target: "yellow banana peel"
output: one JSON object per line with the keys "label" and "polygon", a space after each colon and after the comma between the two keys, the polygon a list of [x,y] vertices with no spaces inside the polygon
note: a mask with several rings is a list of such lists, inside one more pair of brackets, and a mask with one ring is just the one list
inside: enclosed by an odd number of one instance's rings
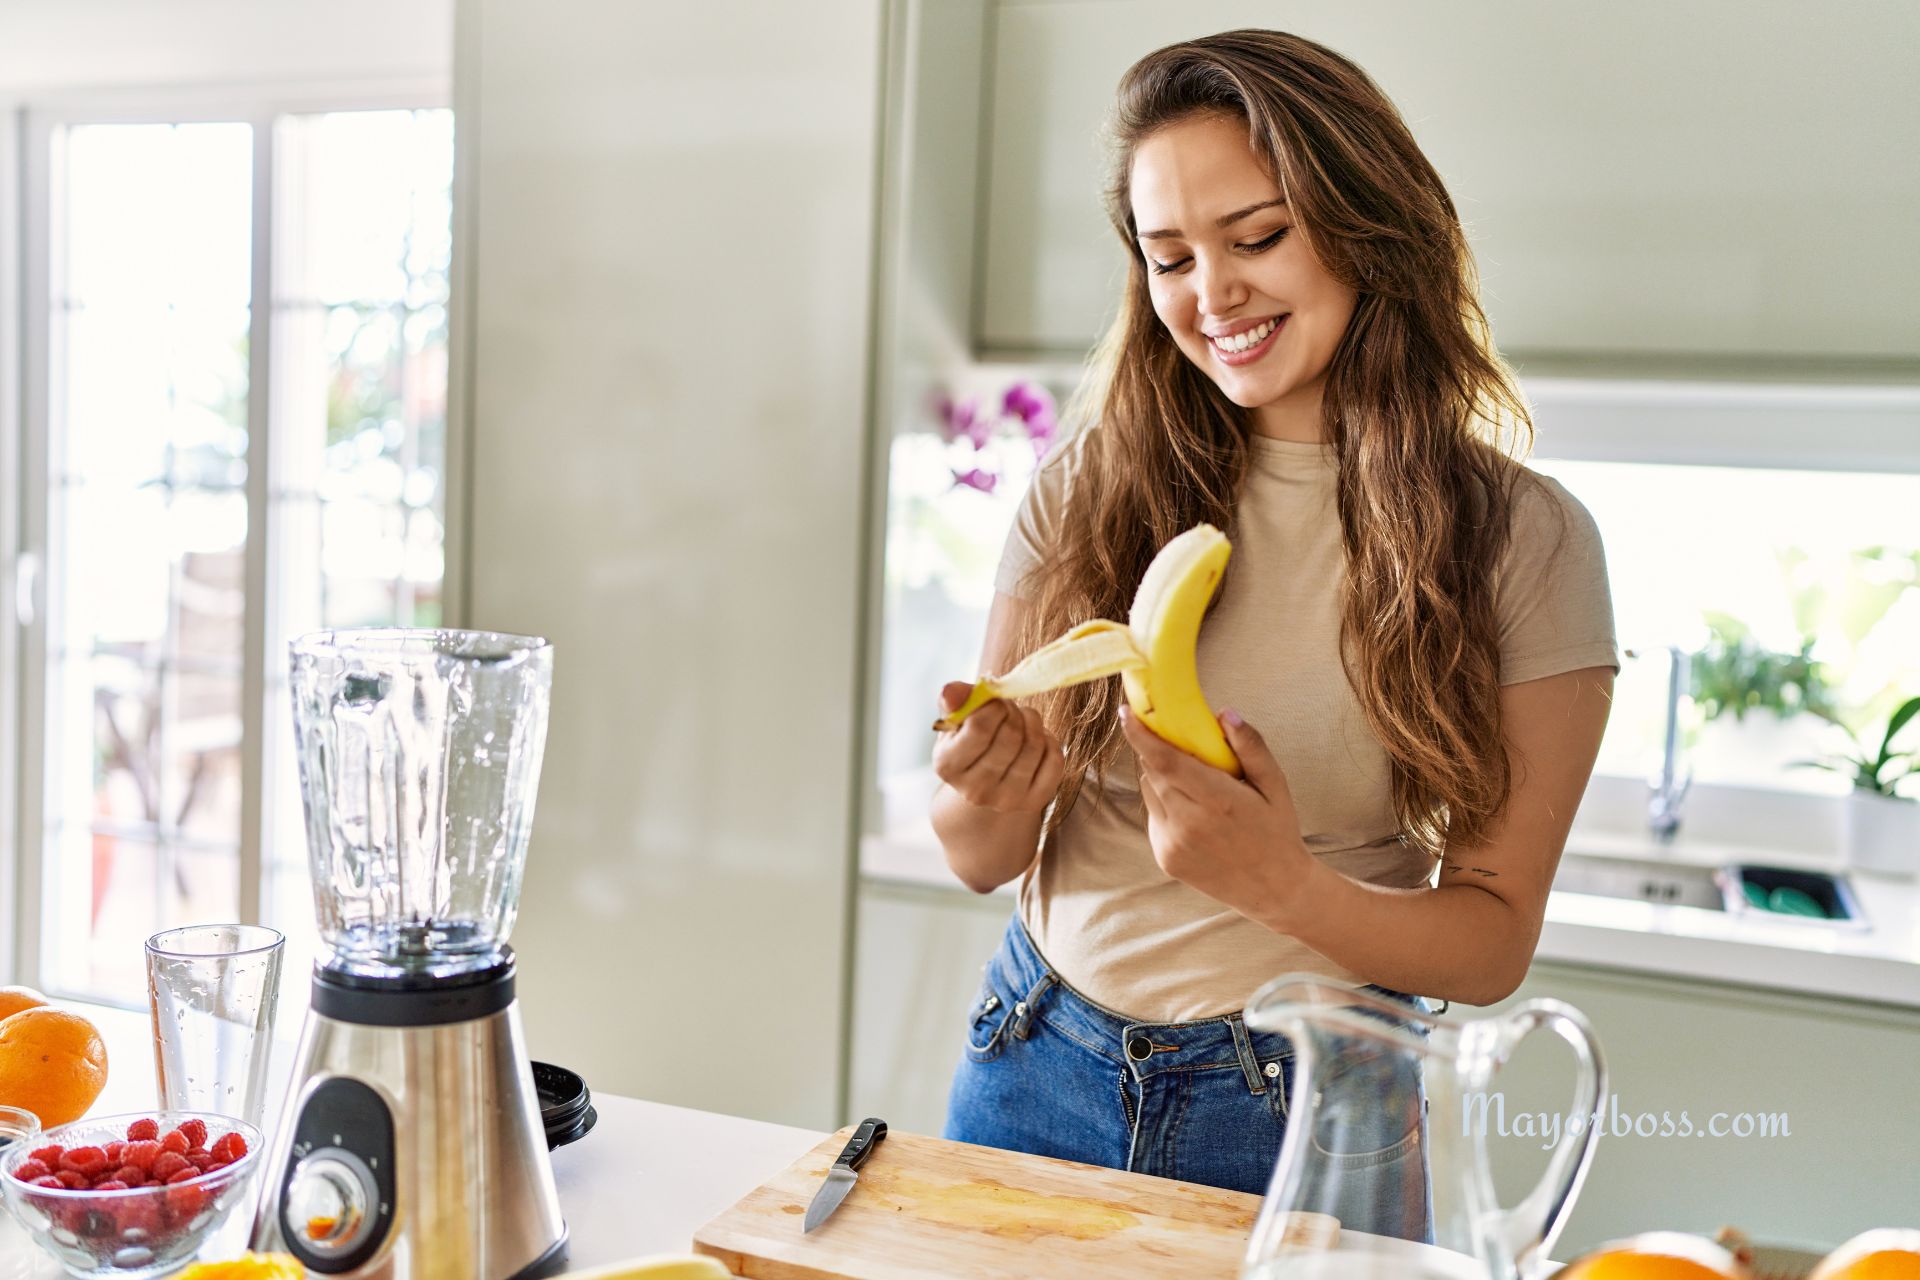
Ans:
{"label": "yellow banana peel", "polygon": [[[569,1273],[571,1280],[730,1280],[732,1273],[716,1259],[689,1254],[685,1255],[656,1255],[575,1273]],[[286,1254],[248,1254],[234,1260],[196,1263],[181,1273],[177,1280],[305,1280],[306,1272],[296,1258]]]}
{"label": "yellow banana peel", "polygon": [[933,723],[939,732],[954,729],[971,713],[995,698],[1018,698],[1119,673],[1129,705],[1142,722],[1172,744],[1237,777],[1241,768],[1200,688],[1195,657],[1200,623],[1224,572],[1232,545],[1217,528],[1203,523],[1169,540],[1150,564],[1135,595],[1126,624],[1101,619],[1082,623],[1033,653],[1002,676],[981,678],[961,706]]}
{"label": "yellow banana peel", "polygon": [[569,1273],[570,1280],[730,1280],[732,1272],[714,1258],[695,1255],[657,1255],[576,1273]]}

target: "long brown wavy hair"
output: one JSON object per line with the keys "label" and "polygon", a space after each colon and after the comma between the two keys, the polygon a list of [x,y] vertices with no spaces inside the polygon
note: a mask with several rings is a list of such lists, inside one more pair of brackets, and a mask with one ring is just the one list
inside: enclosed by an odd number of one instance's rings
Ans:
{"label": "long brown wavy hair", "polygon": [[[1324,270],[1357,291],[1357,308],[1331,362],[1323,405],[1323,427],[1338,456],[1337,504],[1348,566],[1339,642],[1343,667],[1391,764],[1391,795],[1404,840],[1430,854],[1482,839],[1506,802],[1512,783],[1500,725],[1498,631],[1493,593],[1522,466],[1499,447],[1505,430],[1532,444],[1532,423],[1511,371],[1495,351],[1478,296],[1477,273],[1454,204],[1393,104],[1358,66],[1330,49],[1290,34],[1248,28],[1172,45],[1141,58],[1122,78],[1110,128],[1115,151],[1106,207],[1130,260],[1122,305],[1066,418],[1086,433],[1070,499],[1024,589],[1033,602],[1018,650],[1024,654],[1085,618],[1123,618],[1150,559],[1168,539],[1204,520],[1233,535],[1236,500],[1248,467],[1251,418],[1182,353],[1155,315],[1129,196],[1133,153],[1160,128],[1206,113],[1240,121]],[[1105,680],[1055,692],[1039,705],[1065,746],[1067,772],[1047,821],[1050,832],[1077,800],[1089,769],[1099,777],[1117,759],[1119,681]]]}

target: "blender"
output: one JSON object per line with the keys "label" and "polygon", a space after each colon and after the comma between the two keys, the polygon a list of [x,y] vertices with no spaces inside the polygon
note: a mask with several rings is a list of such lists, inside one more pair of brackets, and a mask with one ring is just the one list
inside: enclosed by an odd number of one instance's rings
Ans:
{"label": "blender", "polygon": [[395,1280],[528,1280],[564,1269],[567,1242],[515,996],[515,961],[506,940],[515,916],[545,739],[552,649],[543,639],[483,632],[377,629],[315,632],[291,644],[291,694],[317,920],[326,955],[317,964],[288,1101],[267,1153],[253,1247],[291,1252],[311,1273]]}

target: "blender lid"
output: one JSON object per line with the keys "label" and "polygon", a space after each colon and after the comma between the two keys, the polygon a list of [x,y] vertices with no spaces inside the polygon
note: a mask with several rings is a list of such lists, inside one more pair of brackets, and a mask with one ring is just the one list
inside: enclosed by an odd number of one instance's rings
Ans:
{"label": "blender lid", "polygon": [[577,1073],[554,1064],[532,1061],[531,1065],[549,1150],[565,1145],[585,1136],[597,1123],[597,1112],[591,1105],[591,1094],[583,1078]]}

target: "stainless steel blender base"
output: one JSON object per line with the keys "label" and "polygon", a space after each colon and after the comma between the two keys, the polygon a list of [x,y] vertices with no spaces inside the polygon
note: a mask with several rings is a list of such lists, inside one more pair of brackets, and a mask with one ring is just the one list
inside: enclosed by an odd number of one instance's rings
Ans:
{"label": "stainless steel blender base", "polygon": [[302,1033],[290,1099],[268,1150],[252,1243],[254,1249],[292,1252],[314,1273],[370,1280],[520,1280],[557,1273],[566,1263],[566,1237],[516,1003],[485,1016],[428,1026],[365,1025],[310,1011]]}

